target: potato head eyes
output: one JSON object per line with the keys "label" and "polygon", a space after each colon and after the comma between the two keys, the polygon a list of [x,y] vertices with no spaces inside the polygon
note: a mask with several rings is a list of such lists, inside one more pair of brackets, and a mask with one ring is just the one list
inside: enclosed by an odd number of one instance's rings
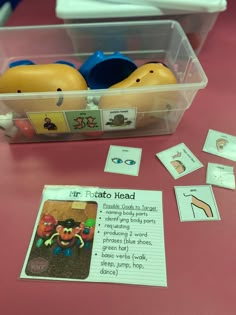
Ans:
{"label": "potato head eyes", "polygon": [[48,226],[52,226],[54,224],[51,222],[44,222],[43,225]]}
{"label": "potato head eyes", "polygon": [[66,234],[71,234],[73,229],[71,228],[64,228],[63,233]]}

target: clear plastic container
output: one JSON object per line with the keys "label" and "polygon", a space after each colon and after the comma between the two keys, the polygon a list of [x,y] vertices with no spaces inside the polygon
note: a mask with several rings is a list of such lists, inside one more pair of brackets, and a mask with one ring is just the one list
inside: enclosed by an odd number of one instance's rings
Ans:
{"label": "clear plastic container", "polygon": [[[37,64],[48,64],[63,60],[71,63],[78,69],[96,51],[101,51],[108,56],[118,51],[133,61],[138,66],[151,62],[161,62],[174,72],[178,84],[139,87],[135,88],[97,89],[93,90],[75,91],[30,92],[25,91],[0,94],[0,125],[7,140],[12,143],[85,140],[84,139],[98,139],[160,135],[174,133],[185,112],[191,105],[197,92],[207,86],[207,78],[196,55],[193,50],[183,30],[177,21],[167,21],[133,22],[125,22],[59,25],[27,27],[0,28],[0,55],[1,75],[6,71],[11,63],[20,60],[30,60]],[[57,130],[49,130],[43,127],[46,118],[50,118],[57,126]],[[101,102],[104,98],[111,99],[111,107],[107,109],[100,109]],[[140,99],[145,99],[143,106],[148,110],[140,110],[136,105]],[[50,79],[47,76],[38,78],[46,81]],[[119,123],[114,123],[117,117],[122,118]],[[85,104],[83,108],[76,106],[81,103]],[[60,98],[62,106],[57,106]],[[160,109],[160,99],[163,103]],[[130,100],[123,103],[123,99]]]}
{"label": "clear plastic container", "polygon": [[211,0],[207,1],[203,0],[147,0],[145,1],[137,0],[62,0],[57,0],[56,5],[56,16],[63,19],[65,23],[81,23],[94,22],[148,20],[175,20],[180,23],[190,42],[194,50],[198,55],[208,35],[215,23],[220,12],[224,11],[227,6],[226,0]]}

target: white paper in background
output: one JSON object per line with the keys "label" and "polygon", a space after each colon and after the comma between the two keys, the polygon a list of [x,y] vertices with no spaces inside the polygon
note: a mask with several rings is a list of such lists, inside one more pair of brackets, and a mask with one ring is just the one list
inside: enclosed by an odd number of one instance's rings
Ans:
{"label": "white paper in background", "polygon": [[187,147],[184,143],[182,143],[163,151],[156,154],[156,155],[160,160],[162,163],[174,178],[177,179],[194,171],[202,167],[203,167],[203,165],[197,158]]}
{"label": "white paper in background", "polygon": [[206,182],[208,184],[214,185],[222,187],[231,189],[235,189],[235,180],[234,169],[232,166],[228,166],[220,164],[212,163],[208,163],[207,169]]}
{"label": "white paper in background", "polygon": [[[163,216],[162,191],[115,189],[92,187],[70,186],[45,186],[42,196],[42,200],[21,274],[21,278],[71,281],[134,284],[138,285],[167,286]],[[51,225],[42,224],[41,220],[49,220]],[[87,224],[86,234],[82,227]],[[81,236],[85,245],[81,247]],[[47,235],[41,233],[46,230]],[[68,239],[67,243],[64,239]]]}
{"label": "white paper in background", "polygon": [[180,217],[180,221],[209,221],[220,220],[220,217],[218,209],[212,188],[210,185],[201,185],[197,186],[174,186],[178,208]]}
{"label": "white paper in background", "polygon": [[142,149],[140,148],[136,148],[121,146],[117,146],[111,145],[109,149],[104,171],[107,172],[122,174],[129,175],[138,176],[141,159]]}
{"label": "white paper in background", "polygon": [[210,129],[208,132],[203,148],[203,151],[209,153],[231,160],[236,161],[236,136],[231,135],[217,131]]}

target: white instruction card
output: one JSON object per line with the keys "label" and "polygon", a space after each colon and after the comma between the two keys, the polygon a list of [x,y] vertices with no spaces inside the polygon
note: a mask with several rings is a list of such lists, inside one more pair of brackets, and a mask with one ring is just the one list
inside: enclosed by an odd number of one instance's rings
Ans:
{"label": "white instruction card", "polygon": [[75,186],[54,186],[49,185],[44,187],[40,207],[20,277],[28,279],[93,282],[112,283],[158,286],[167,287],[163,218],[162,191],[116,189]]}

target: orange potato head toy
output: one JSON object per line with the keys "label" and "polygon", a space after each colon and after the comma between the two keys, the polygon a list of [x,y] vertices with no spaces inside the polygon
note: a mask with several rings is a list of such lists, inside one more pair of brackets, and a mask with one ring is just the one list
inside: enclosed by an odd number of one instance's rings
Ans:
{"label": "orange potato head toy", "polygon": [[[159,91],[149,89],[148,91],[144,91],[135,89],[134,91],[118,93],[113,95],[108,94],[101,97],[99,105],[100,109],[136,108],[137,112],[136,127],[138,128],[147,126],[158,121],[169,110],[170,104],[174,103],[176,95],[176,91]],[[141,88],[176,84],[177,80],[174,74],[171,70],[161,63],[148,63],[139,67],[126,79],[110,87],[109,89],[124,88]]]}
{"label": "orange potato head toy", "polygon": [[[19,93],[22,95],[4,101],[9,108],[16,113],[24,116],[26,112],[39,112],[52,111],[75,110],[84,109],[86,106],[86,96],[78,96],[72,93],[71,95],[64,95],[63,91],[74,91],[87,90],[87,85],[85,80],[78,70],[69,65],[56,63],[54,64],[20,65],[7,69],[0,78],[0,93]],[[55,94],[51,96],[40,96],[38,92],[55,92]],[[35,95],[27,96],[28,92],[35,93]]]}

